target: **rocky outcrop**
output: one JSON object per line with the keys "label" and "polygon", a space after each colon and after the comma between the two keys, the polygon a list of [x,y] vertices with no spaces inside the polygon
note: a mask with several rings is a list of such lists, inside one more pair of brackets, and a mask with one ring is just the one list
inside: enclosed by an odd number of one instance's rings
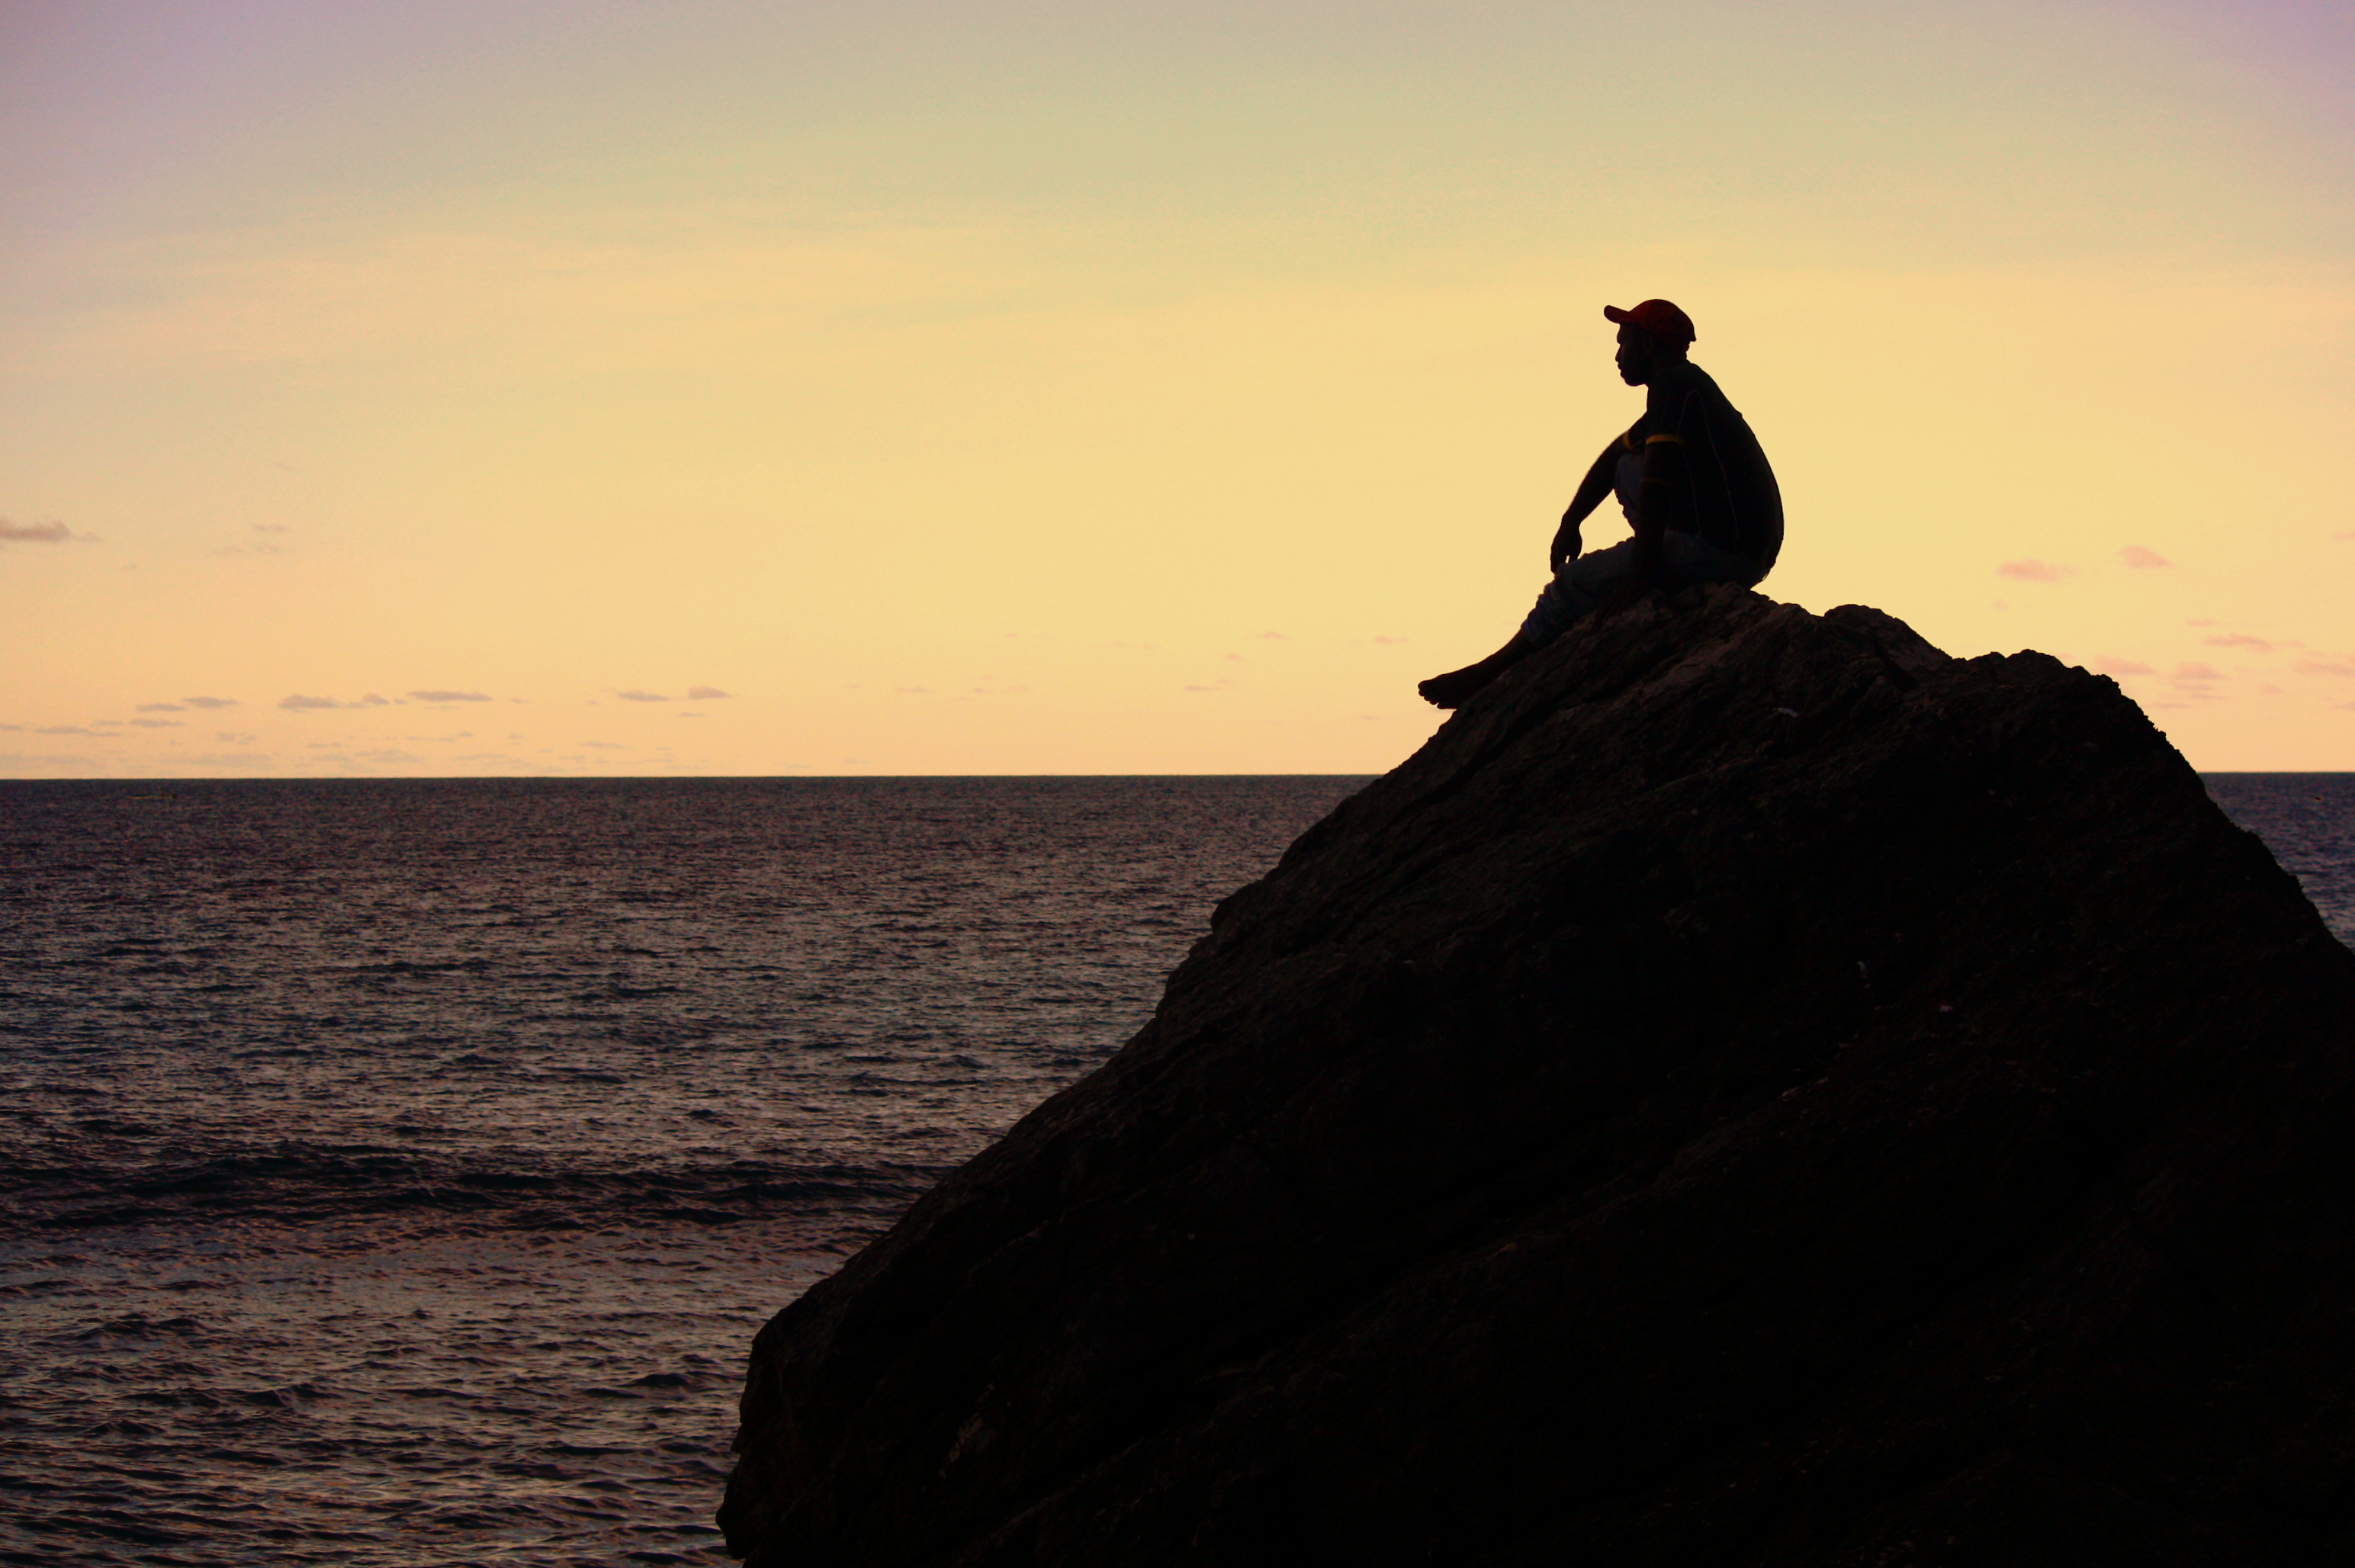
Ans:
{"label": "rocky outcrop", "polygon": [[1048,1102],[760,1334],[723,1520],[731,1548],[766,1568],[1259,1563],[2258,1563],[2346,1561],[2355,1552],[2355,957],[2115,685],[2034,653],[1950,661],[1888,616],[1853,606],[1819,617],[1733,589],[1708,589],[1582,626],[1474,699],[1419,752],[1298,840],[1271,876],[1228,899],[1143,1031],[1102,1070]]}

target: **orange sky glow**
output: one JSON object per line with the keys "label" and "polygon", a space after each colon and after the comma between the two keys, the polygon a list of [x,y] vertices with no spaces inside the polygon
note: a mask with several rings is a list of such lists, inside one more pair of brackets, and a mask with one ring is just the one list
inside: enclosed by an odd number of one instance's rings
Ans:
{"label": "orange sky glow", "polygon": [[1593,453],[1641,408],[1613,373],[1604,304],[1670,297],[1700,325],[1694,351],[1762,435],[1785,492],[1789,543],[1763,592],[1811,608],[1874,603],[1958,655],[2034,647],[2114,677],[2203,770],[2355,770],[2355,19],[2328,5],[831,5],[18,1],[0,11],[0,777],[1381,772],[1439,722],[1413,685],[1501,642],[1541,584],[1551,527]]}

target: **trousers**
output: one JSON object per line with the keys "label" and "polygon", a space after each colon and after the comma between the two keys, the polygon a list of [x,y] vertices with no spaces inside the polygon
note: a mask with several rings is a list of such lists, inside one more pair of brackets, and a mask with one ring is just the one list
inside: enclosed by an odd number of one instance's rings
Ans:
{"label": "trousers", "polygon": [[[1532,647],[1549,645],[1578,620],[1596,610],[1633,573],[1636,541],[1631,539],[1566,562],[1544,588],[1520,627],[1521,638]],[[1654,585],[1668,592],[1704,583],[1754,582],[1761,574],[1753,562],[1687,532],[1667,531],[1661,535],[1653,576]]]}

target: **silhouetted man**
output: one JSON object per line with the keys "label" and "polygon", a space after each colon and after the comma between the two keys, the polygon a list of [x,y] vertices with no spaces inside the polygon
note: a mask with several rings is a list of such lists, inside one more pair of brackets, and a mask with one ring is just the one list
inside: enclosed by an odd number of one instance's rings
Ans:
{"label": "silhouetted man", "polygon": [[[1441,709],[1454,709],[1518,660],[1558,637],[1572,624],[1589,613],[1612,614],[1648,592],[1710,582],[1756,583],[1777,558],[1783,537],[1782,506],[1774,476],[1755,435],[1709,375],[1686,358],[1696,330],[1685,313],[1669,302],[1654,298],[1628,310],[1606,305],[1604,315],[1618,325],[1616,361],[1625,382],[1648,388],[1645,414],[1597,457],[1565,513],[1549,551],[1554,576],[1511,641],[1479,663],[1421,682],[1420,694]],[[1582,556],[1580,525],[1614,488],[1635,537]]]}

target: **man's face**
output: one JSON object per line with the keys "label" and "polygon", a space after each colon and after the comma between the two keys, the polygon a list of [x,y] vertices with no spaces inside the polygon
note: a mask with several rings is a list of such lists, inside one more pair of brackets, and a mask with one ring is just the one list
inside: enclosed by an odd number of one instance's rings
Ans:
{"label": "man's face", "polygon": [[1648,333],[1631,323],[1623,323],[1618,327],[1615,360],[1623,381],[1631,386],[1646,385],[1649,380],[1654,359],[1653,340]]}

